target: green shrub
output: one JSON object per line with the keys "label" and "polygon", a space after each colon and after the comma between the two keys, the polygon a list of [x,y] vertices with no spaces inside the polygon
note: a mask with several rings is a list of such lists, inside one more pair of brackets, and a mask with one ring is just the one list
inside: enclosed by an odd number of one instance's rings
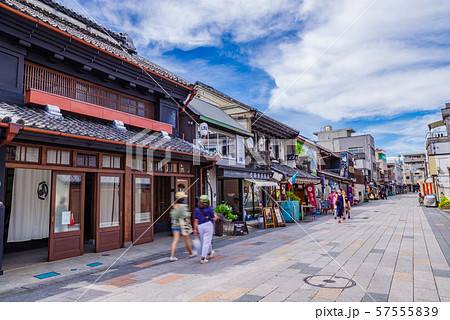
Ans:
{"label": "green shrub", "polygon": [[439,206],[439,208],[444,207],[450,207],[450,201],[444,196],[443,196],[440,201]]}
{"label": "green shrub", "polygon": [[215,213],[220,214],[222,214],[226,219],[235,220],[237,219],[237,216],[233,214],[232,215],[233,209],[233,208],[223,203],[214,208]]}
{"label": "green shrub", "polygon": [[286,194],[287,199],[290,201],[300,201],[301,203],[301,198],[295,195],[294,192],[291,191],[287,191]]}

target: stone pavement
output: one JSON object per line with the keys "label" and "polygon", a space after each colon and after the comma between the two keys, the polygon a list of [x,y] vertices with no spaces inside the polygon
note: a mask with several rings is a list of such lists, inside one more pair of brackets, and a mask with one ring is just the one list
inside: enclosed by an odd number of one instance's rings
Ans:
{"label": "stone pavement", "polygon": [[[46,279],[38,281],[39,286],[0,294],[0,301],[221,301],[313,301],[322,302],[339,301],[343,302],[360,301],[450,301],[450,270],[448,262],[449,244],[448,240],[450,223],[448,213],[434,208],[418,207],[416,194],[407,194],[352,207],[352,218],[340,224],[329,215],[309,223],[291,224],[286,228],[253,231],[250,236],[228,237],[215,242],[216,255],[209,263],[201,265],[198,258],[188,259],[186,252],[180,255],[180,260],[172,263],[167,260],[167,252],[152,256],[130,257],[118,267],[115,266],[99,279],[102,272],[80,275],[71,279],[57,282]],[[0,278],[0,286],[4,280]]]}

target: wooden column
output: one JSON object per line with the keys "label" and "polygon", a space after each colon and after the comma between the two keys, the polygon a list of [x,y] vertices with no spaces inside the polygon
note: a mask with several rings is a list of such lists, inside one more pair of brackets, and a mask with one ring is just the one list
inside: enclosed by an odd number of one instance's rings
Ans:
{"label": "wooden column", "polygon": [[123,247],[129,247],[132,243],[132,214],[133,196],[132,192],[133,188],[132,183],[133,183],[132,178],[131,168],[132,162],[132,155],[125,155],[125,164],[124,187],[124,211],[123,220],[124,218],[123,224],[124,228]]}

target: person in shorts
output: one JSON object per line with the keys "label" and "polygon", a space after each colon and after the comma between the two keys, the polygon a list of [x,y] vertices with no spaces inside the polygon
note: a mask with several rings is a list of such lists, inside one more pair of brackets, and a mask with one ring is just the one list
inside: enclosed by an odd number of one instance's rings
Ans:
{"label": "person in shorts", "polygon": [[[174,204],[170,213],[171,219],[171,224],[173,236],[173,239],[171,247],[171,252],[170,261],[173,262],[178,260],[175,256],[175,251],[181,235],[181,230],[180,219],[190,218],[190,220],[191,215],[186,204],[186,200],[187,196],[182,192],[177,192],[175,204]],[[184,242],[187,250],[188,250],[190,258],[195,257],[197,254],[193,252],[191,247],[189,235],[183,235]]]}

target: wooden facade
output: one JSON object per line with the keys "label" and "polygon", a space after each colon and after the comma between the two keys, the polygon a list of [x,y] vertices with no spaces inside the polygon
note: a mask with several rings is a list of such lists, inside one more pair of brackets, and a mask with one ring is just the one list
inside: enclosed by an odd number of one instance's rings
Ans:
{"label": "wooden facade", "polygon": [[[145,145],[96,137],[96,131],[82,128],[73,134],[50,127],[38,117],[30,123],[7,116],[0,125],[0,265],[0,275],[2,271],[3,235],[5,221],[9,223],[14,177],[18,169],[51,172],[48,194],[50,200],[49,233],[48,239],[49,261],[84,254],[87,246],[95,243],[94,251],[98,252],[153,241],[154,232],[170,230],[169,211],[177,191],[187,191],[192,211],[200,189],[195,182],[203,165],[208,165],[215,159],[186,151],[185,145],[178,148]],[[89,29],[75,31],[68,20],[61,19],[56,25],[48,22],[64,12],[38,13],[49,17],[35,16],[33,9],[28,10],[27,4],[15,7],[0,2],[0,103],[43,109],[46,104],[57,106],[67,114],[82,118],[91,119],[93,123],[118,120],[133,129],[144,129],[147,134],[161,131],[172,135],[172,139],[178,138],[178,116],[180,108],[195,92],[188,82],[140,57],[119,49],[100,36],[95,39]],[[152,151],[150,158],[141,158],[138,148]]]}

